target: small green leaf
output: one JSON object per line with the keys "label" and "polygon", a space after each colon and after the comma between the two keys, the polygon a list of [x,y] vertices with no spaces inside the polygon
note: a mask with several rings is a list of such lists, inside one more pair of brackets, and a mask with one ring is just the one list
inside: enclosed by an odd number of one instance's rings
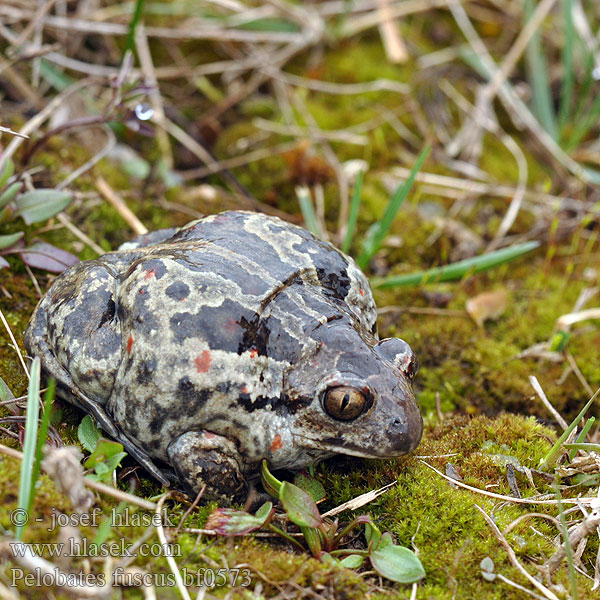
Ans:
{"label": "small green leaf", "polygon": [[2,189],[8,180],[14,173],[14,164],[10,158],[0,162],[0,190]]}
{"label": "small green leaf", "polygon": [[342,562],[335,557],[328,553],[324,552],[319,557],[322,563],[327,564],[336,565],[340,565],[341,563]]}
{"label": "small green leaf", "polygon": [[109,470],[109,469],[108,465],[104,462],[100,462],[95,465],[96,476],[97,475],[99,479],[105,478],[104,477],[108,474],[113,472]]}
{"label": "small green leaf", "polygon": [[271,513],[273,506],[271,502],[265,502],[255,513],[256,518],[263,520],[263,525]]}
{"label": "small green leaf", "polygon": [[15,397],[10,389],[3,379],[0,376],[0,401],[5,402],[5,401],[14,399]]}
{"label": "small green leaf", "polygon": [[40,189],[22,194],[16,201],[17,209],[17,214],[21,216],[25,221],[29,225],[33,223],[43,221],[57,214],[66,208],[72,199],[72,193],[49,189]]}
{"label": "small green leaf", "polygon": [[90,415],[86,415],[83,419],[78,427],[78,438],[83,447],[90,453],[94,451],[101,436],[101,433],[93,421]]}
{"label": "small green leaf", "polygon": [[302,527],[317,528],[321,523],[321,517],[315,503],[309,494],[294,484],[285,481],[281,484],[280,493],[280,500],[290,520],[294,523]]}
{"label": "small green leaf", "polygon": [[149,163],[141,157],[135,155],[120,162],[121,169],[129,176],[142,180],[147,178],[151,172],[151,167]]}
{"label": "small green leaf", "polygon": [[261,478],[263,486],[266,492],[278,500],[280,496],[280,491],[282,483],[269,472],[267,461],[263,459],[262,463],[261,474]]}
{"label": "small green leaf", "polygon": [[375,524],[371,522],[367,522],[365,525],[365,535],[367,543],[368,544],[376,547],[379,543],[382,535],[380,530]]}
{"label": "small green leaf", "polygon": [[127,456],[127,452],[122,451],[115,454],[107,458],[104,462],[108,468],[111,473],[116,470],[117,467],[119,467],[122,460],[124,458]]}
{"label": "small green leaf", "polygon": [[311,496],[315,503],[319,503],[326,498],[326,493],[323,485],[316,479],[304,471],[300,471],[294,478],[294,484],[305,491]]}
{"label": "small green leaf", "polygon": [[271,502],[267,502],[261,506],[254,516],[246,512],[228,508],[217,508],[208,517],[205,527],[215,531],[220,535],[229,536],[243,535],[248,533],[263,526],[271,516],[273,506]]}
{"label": "small green leaf", "polygon": [[15,182],[8,187],[0,196],[0,209],[6,206],[15,199],[21,188],[21,182]]}
{"label": "small green leaf", "polygon": [[394,545],[390,533],[384,533],[377,547],[372,547],[369,556],[372,564],[376,571],[382,576],[393,581],[406,584],[418,581],[425,576],[425,572],[421,563],[417,556],[412,551],[407,548]]}
{"label": "small green leaf", "polygon": [[24,236],[24,232],[17,232],[17,233],[5,235],[0,235],[0,250],[11,247],[19,240]]}
{"label": "small green leaf", "polygon": [[340,560],[342,565],[346,568],[352,569],[356,569],[362,565],[364,561],[364,557],[357,555],[350,555]]}
{"label": "small green leaf", "polygon": [[550,342],[549,349],[550,351],[561,352],[565,349],[571,336],[570,332],[560,330],[555,333]]}
{"label": "small green leaf", "polygon": [[487,581],[494,581],[497,575],[494,573],[495,567],[493,560],[488,556],[487,556],[481,561],[480,565],[482,577]]}
{"label": "small green leaf", "polygon": [[94,468],[101,463],[105,462],[117,455],[123,453],[123,446],[118,442],[110,440],[104,438],[100,438],[97,443],[92,453],[85,462],[84,465],[87,468]]}

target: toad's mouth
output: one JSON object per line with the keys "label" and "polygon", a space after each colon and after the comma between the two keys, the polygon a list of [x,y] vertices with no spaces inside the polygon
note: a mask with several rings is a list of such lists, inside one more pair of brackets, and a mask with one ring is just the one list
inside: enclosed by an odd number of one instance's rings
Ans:
{"label": "toad's mouth", "polygon": [[370,459],[392,459],[410,452],[414,449],[408,441],[404,449],[382,448],[372,451],[346,439],[342,435],[320,438],[316,438],[301,434],[295,434],[294,437],[299,439],[300,445],[308,448],[316,450],[329,452],[335,454],[340,454]]}

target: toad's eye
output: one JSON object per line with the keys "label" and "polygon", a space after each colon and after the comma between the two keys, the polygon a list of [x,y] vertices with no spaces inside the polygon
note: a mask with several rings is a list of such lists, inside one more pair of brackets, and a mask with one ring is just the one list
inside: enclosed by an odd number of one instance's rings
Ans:
{"label": "toad's eye", "polygon": [[341,386],[332,388],[326,391],[323,404],[326,412],[333,418],[343,420],[351,420],[357,418],[362,412],[368,400],[362,392],[350,387]]}

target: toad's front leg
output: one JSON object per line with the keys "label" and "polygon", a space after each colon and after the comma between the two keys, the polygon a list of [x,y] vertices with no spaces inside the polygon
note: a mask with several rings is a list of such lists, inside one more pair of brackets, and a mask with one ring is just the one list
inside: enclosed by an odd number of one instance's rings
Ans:
{"label": "toad's front leg", "polygon": [[168,445],[167,452],[169,461],[183,485],[197,495],[205,485],[204,500],[214,500],[228,505],[234,502],[243,502],[248,492],[248,485],[240,467],[243,463],[242,458],[231,440],[223,436],[204,430],[198,431],[189,431],[181,435]]}

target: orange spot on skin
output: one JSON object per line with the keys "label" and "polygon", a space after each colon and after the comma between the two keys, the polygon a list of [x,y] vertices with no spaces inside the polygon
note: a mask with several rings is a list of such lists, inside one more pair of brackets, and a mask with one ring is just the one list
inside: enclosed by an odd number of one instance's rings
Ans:
{"label": "orange spot on skin", "polygon": [[130,335],[127,342],[126,350],[129,355],[130,353],[132,348],[133,342],[133,338],[131,334]]}
{"label": "orange spot on skin", "polygon": [[139,290],[139,294],[142,295],[146,292],[145,291],[143,288]]}
{"label": "orange spot on skin", "polygon": [[241,389],[242,393],[247,394],[248,392],[248,390],[247,386],[243,386],[242,391]]}
{"label": "orange spot on skin", "polygon": [[362,296],[364,296],[364,292],[362,288],[359,288],[359,294]]}
{"label": "orange spot on skin", "polygon": [[250,357],[252,358],[256,358],[254,357],[258,356],[258,350],[256,348],[252,348],[250,351]]}
{"label": "orange spot on skin", "polygon": [[150,270],[146,270],[146,273],[144,277],[144,280],[147,280],[155,276],[156,273],[154,269],[148,269]]}
{"label": "orange spot on skin", "polygon": [[204,437],[208,439],[211,439],[217,436],[213,433],[209,431],[204,431],[203,433]]}
{"label": "orange spot on skin", "polygon": [[270,447],[270,452],[274,452],[282,448],[283,448],[283,443],[279,434],[277,434],[274,438]]}
{"label": "orange spot on skin", "polygon": [[205,350],[198,356],[194,360],[195,365],[198,373],[203,373],[208,372],[211,362],[211,356],[209,351]]}

